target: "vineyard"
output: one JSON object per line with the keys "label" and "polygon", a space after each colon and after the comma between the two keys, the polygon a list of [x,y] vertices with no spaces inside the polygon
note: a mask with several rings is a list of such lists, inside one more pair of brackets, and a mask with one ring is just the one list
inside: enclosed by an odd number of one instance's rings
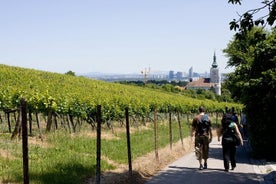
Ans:
{"label": "vineyard", "polygon": [[123,119],[125,108],[128,108],[130,115],[137,115],[141,117],[147,117],[152,111],[165,112],[176,112],[183,113],[196,112],[200,105],[205,106],[208,112],[223,112],[226,107],[232,107],[241,111],[242,105],[233,103],[233,104],[222,102],[216,102],[208,100],[199,100],[186,97],[179,95],[162,92],[158,92],[153,90],[144,88],[94,80],[82,77],[78,77],[61,74],[46,72],[3,65],[0,65],[0,109],[7,113],[19,107],[20,99],[23,98],[28,102],[28,110],[32,113],[54,114],[60,117],[69,115],[71,119],[78,118],[89,123],[94,122],[97,104],[103,107],[103,121]]}
{"label": "vineyard", "polygon": [[[0,157],[0,161],[3,163],[0,167],[5,168],[0,174],[2,180],[20,182],[22,175],[18,163],[11,158],[16,157],[20,160],[20,145],[14,143],[8,137],[16,138],[20,133],[20,108],[22,99],[26,100],[29,125],[29,135],[40,139],[40,143],[52,145],[46,150],[44,146],[30,145],[30,162],[37,166],[30,168],[31,173],[39,173],[31,178],[52,183],[61,183],[61,178],[65,182],[72,181],[81,182],[77,179],[96,173],[95,163],[96,135],[90,136],[91,132],[95,134],[93,130],[97,127],[98,107],[101,106],[101,120],[104,132],[113,137],[112,139],[103,139],[102,148],[103,154],[107,160],[102,160],[103,164],[102,170],[108,170],[117,167],[106,161],[110,159],[120,164],[127,164],[127,159],[126,150],[125,134],[120,129],[126,125],[126,117],[130,118],[132,149],[132,158],[137,158],[159,147],[174,143],[189,135],[189,127],[191,119],[197,111],[200,105],[205,106],[207,111],[212,117],[214,122],[218,122],[220,114],[227,108],[234,108],[238,111],[244,107],[240,104],[201,100],[186,97],[180,94],[157,91],[147,88],[106,82],[80,77],[3,65],[0,65],[0,124],[1,138],[4,142],[0,144],[4,149],[0,149],[2,153],[7,153],[8,160]],[[41,178],[41,175],[47,174],[45,168],[49,169],[49,179]],[[59,171],[64,170],[63,166],[68,169],[67,174]],[[65,132],[74,133],[74,138]],[[153,141],[153,132],[158,139]],[[33,122],[37,122],[37,126],[32,126]],[[44,132],[48,132],[43,141]],[[79,173],[75,174],[77,165]],[[126,116],[126,108],[129,114]],[[159,127],[157,132],[157,122]]]}

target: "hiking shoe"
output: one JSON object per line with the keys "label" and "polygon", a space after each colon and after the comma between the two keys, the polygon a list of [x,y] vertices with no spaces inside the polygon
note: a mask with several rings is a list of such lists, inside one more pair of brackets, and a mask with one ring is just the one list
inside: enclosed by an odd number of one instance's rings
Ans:
{"label": "hiking shoe", "polygon": [[231,170],[234,170],[235,168],[236,167],[232,167]]}
{"label": "hiking shoe", "polygon": [[203,169],[207,169],[207,163],[204,163],[204,165]]}
{"label": "hiking shoe", "polygon": [[200,164],[199,170],[203,170],[203,166],[204,165]]}

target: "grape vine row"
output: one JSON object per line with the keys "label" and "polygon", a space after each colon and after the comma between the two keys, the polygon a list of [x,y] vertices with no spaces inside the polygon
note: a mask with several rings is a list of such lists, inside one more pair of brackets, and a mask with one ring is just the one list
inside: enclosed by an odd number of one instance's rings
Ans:
{"label": "grape vine row", "polygon": [[26,99],[28,105],[27,107],[30,112],[48,114],[50,111],[58,114],[67,115],[80,118],[89,121],[89,118],[96,114],[97,105],[102,105],[102,109],[103,119],[113,120],[124,118],[125,108],[129,108],[129,115],[135,115],[146,116],[155,110],[162,112],[167,112],[171,111],[183,113],[196,112],[200,105],[205,106],[208,112],[223,112],[226,107],[231,107],[240,110],[244,107],[240,104],[221,102],[207,100],[200,100],[191,98],[178,94],[172,94],[164,92],[160,92],[145,88],[101,81],[86,78],[36,70],[10,66],[0,64],[0,110],[9,110],[19,108],[21,98]]}

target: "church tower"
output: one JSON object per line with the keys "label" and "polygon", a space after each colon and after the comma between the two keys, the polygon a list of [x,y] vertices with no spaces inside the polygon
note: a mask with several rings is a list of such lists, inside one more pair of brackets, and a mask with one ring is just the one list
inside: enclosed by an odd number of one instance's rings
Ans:
{"label": "church tower", "polygon": [[214,88],[217,95],[221,95],[221,90],[220,77],[218,65],[216,61],[216,55],[214,51],[213,61],[210,71],[210,82],[213,83],[214,83]]}

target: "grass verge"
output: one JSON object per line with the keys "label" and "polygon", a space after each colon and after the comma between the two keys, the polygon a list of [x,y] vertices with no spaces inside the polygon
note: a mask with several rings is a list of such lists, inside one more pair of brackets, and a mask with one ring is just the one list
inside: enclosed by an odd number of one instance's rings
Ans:
{"label": "grass verge", "polygon": [[[29,173],[30,183],[55,184],[84,183],[85,179],[95,175],[96,163],[96,136],[86,134],[88,126],[84,125],[78,133],[70,134],[64,130],[53,131],[44,135],[43,141],[36,135],[28,137],[29,161]],[[1,183],[22,183],[23,179],[22,152],[22,144],[21,140],[10,140],[10,133],[0,133],[0,179]],[[102,155],[101,166],[102,173],[116,168],[118,164],[127,164],[126,134],[123,126],[120,131],[115,132],[108,129],[103,129],[103,134],[107,135],[102,140]],[[146,127],[137,127],[131,129],[131,148],[133,160],[141,156],[154,150],[154,134],[153,125],[150,124]],[[158,122],[158,147],[161,148],[169,144],[169,124]],[[180,139],[178,126],[175,121],[172,125],[172,139],[175,143]],[[188,128],[187,124],[183,122],[183,134],[187,137]]]}

